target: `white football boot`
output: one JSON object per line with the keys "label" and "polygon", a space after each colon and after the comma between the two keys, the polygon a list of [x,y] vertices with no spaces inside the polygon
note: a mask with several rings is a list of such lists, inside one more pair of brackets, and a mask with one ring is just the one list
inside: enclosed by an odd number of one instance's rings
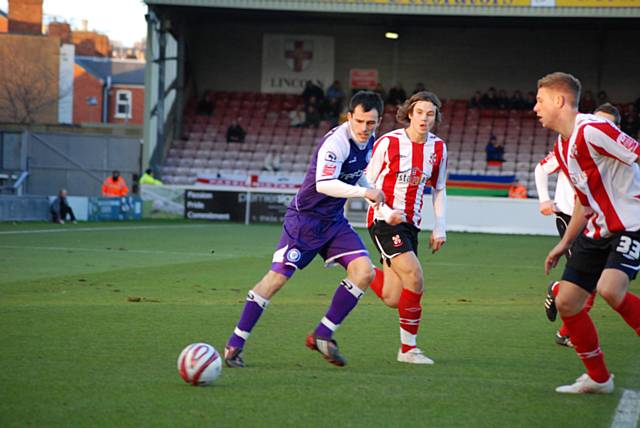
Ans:
{"label": "white football boot", "polygon": [[401,349],[398,352],[397,361],[406,363],[415,364],[430,364],[428,365],[434,364],[434,361],[423,354],[422,350],[416,347],[405,353],[403,353]]}
{"label": "white football boot", "polygon": [[575,384],[559,386],[555,389],[557,393],[578,394],[588,393],[601,394],[608,394],[612,393],[614,389],[613,374],[611,374],[609,379],[602,383],[595,382],[586,373],[577,378]]}

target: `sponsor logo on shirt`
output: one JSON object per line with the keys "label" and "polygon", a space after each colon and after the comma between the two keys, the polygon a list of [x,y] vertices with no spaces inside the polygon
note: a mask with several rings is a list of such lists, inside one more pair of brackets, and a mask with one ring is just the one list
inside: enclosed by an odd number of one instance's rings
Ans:
{"label": "sponsor logo on shirt", "polygon": [[425,184],[428,179],[429,179],[420,168],[416,167],[412,167],[411,169],[403,171],[399,171],[396,175],[398,183],[408,183],[409,185],[416,186],[421,184]]}
{"label": "sponsor logo on shirt", "polygon": [[358,178],[362,176],[364,172],[364,170],[358,170],[351,173],[342,173],[339,175],[339,179],[343,181],[349,181],[355,178]]}
{"label": "sponsor logo on shirt", "polygon": [[329,151],[325,153],[325,158],[324,160],[328,162],[333,162],[334,164],[337,160],[337,155],[333,152]]}
{"label": "sponsor logo on shirt", "polygon": [[630,151],[633,152],[637,151],[639,144],[639,143],[629,136],[624,133],[620,133],[616,140],[616,142],[620,144]]}
{"label": "sponsor logo on shirt", "polygon": [[322,176],[333,176],[335,173],[337,167],[335,166],[337,165],[324,165],[322,172]]}

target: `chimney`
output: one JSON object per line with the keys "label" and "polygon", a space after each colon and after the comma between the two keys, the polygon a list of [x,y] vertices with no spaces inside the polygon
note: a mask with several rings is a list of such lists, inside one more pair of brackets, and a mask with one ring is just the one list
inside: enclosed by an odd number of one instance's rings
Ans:
{"label": "chimney", "polygon": [[9,22],[8,27],[9,33],[35,34],[39,35],[42,34],[43,0],[8,0],[8,14]]}
{"label": "chimney", "polygon": [[72,38],[71,33],[71,29],[69,24],[64,22],[51,22],[48,27],[47,35],[51,36],[55,36],[60,38],[62,43],[71,43]]}
{"label": "chimney", "polygon": [[84,19],[80,22],[82,22],[82,31],[88,32],[88,20],[86,19]]}

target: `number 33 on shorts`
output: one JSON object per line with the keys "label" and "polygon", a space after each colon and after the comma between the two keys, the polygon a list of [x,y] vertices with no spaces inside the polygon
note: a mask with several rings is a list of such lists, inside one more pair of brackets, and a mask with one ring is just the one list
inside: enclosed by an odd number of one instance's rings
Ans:
{"label": "number 33 on shorts", "polygon": [[640,259],[640,241],[632,239],[631,237],[624,235],[623,234],[620,238],[618,247],[616,249],[617,252],[621,254],[626,258],[630,260],[636,260]]}

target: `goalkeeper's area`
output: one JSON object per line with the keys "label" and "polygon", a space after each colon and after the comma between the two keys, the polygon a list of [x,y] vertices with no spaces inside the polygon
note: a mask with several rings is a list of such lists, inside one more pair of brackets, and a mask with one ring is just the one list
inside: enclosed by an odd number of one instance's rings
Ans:
{"label": "goalkeeper's area", "polygon": [[[266,426],[601,427],[611,427],[622,393],[640,386],[640,342],[623,320],[598,297],[591,313],[598,328],[607,363],[615,375],[616,391],[610,396],[561,395],[554,392],[555,386],[570,383],[584,371],[573,350],[555,345],[552,337],[559,325],[546,321],[543,304],[547,282],[561,274],[561,266],[549,278],[544,276],[543,259],[557,238],[547,237],[450,233],[444,250],[433,256],[427,248],[428,234],[421,234],[421,252],[426,288],[419,344],[436,363],[432,366],[410,366],[395,362],[399,341],[398,315],[369,292],[335,335],[350,364],[343,369],[332,366],[304,347],[305,337],[322,316],[343,273],[339,268],[326,270],[319,259],[295,277],[274,299],[247,343],[244,370],[225,369],[212,388],[189,387],[177,376],[176,357],[185,344],[206,340],[221,351],[238,318],[247,291],[267,271],[280,230],[280,226],[168,221],[65,225],[0,223],[0,426],[120,427],[129,426]],[[359,230],[365,242],[371,244],[365,230]]]}

